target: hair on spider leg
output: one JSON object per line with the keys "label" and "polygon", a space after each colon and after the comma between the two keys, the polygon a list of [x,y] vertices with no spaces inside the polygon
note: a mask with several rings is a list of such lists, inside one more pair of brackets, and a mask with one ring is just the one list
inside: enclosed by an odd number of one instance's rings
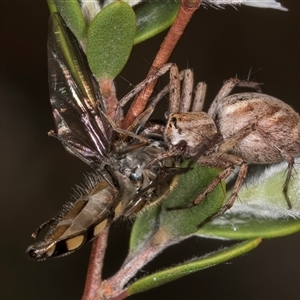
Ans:
{"label": "hair on spider leg", "polygon": [[262,71],[264,69],[260,68],[258,69],[253,71],[253,66],[251,66],[248,71],[247,75],[245,75],[243,76],[236,71],[235,78],[238,78],[243,81],[257,81],[253,78],[251,79],[252,76],[257,73]]}
{"label": "hair on spider leg", "polygon": [[[148,70],[151,66],[151,61],[147,59],[147,58],[143,56],[142,58],[143,60],[143,66],[137,70],[136,70],[135,74],[138,78],[147,72],[148,72]],[[126,90],[134,88],[134,87],[140,83],[136,84],[135,84],[125,77],[121,75],[117,75],[119,76],[115,79],[119,79],[122,80],[127,83],[128,83]]]}

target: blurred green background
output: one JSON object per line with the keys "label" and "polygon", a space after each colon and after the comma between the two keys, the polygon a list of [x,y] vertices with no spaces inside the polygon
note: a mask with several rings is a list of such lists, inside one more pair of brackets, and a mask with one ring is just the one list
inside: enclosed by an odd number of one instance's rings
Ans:
{"label": "blurred green background", "polygon": [[[46,3],[41,1],[2,1],[0,5],[0,57],[1,61],[0,90],[1,195],[0,222],[0,268],[1,272],[0,299],[79,299],[82,294],[89,255],[90,245],[67,257],[39,263],[26,259],[25,248],[32,243],[31,232],[41,223],[54,215],[69,197],[75,184],[81,181],[83,172],[88,171],[88,167],[67,153],[58,141],[47,137],[47,132],[54,127],[48,93],[46,44],[47,38],[48,11]],[[238,74],[245,77],[251,66],[253,71],[262,69],[250,78],[264,83],[263,91],[287,102],[300,112],[300,1],[281,1],[288,8],[289,12],[242,7],[236,10],[229,6],[225,10],[201,9],[197,12],[171,58],[182,69],[188,67],[194,68],[196,81],[206,81],[208,85],[207,105],[213,98],[225,80]],[[210,268],[148,292],[134,296],[129,299],[300,299],[299,279],[300,275],[300,233],[283,238],[265,241],[254,251],[229,263]],[[165,33],[135,47],[128,64],[117,80],[117,89],[120,97],[131,89],[131,84],[135,85],[143,79]],[[171,248],[141,271],[140,276],[229,244],[228,242],[199,239],[193,239]],[[117,270],[125,256],[130,222],[119,222],[113,227],[104,273],[107,278]],[[159,107],[162,113],[167,109],[167,100]]]}

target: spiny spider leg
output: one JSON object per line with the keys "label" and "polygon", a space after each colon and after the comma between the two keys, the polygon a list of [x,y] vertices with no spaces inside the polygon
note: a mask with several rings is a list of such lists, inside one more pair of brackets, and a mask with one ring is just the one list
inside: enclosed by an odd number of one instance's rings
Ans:
{"label": "spiny spider leg", "polygon": [[205,82],[199,82],[196,87],[195,95],[192,108],[191,111],[194,112],[201,112],[203,109],[203,107],[205,99],[206,94],[207,86]]}
{"label": "spiny spider leg", "polygon": [[169,97],[169,107],[168,114],[170,115],[175,112],[178,112],[179,108],[180,98],[180,80],[179,73],[177,65],[173,65],[170,70]]}
{"label": "spiny spider leg", "polygon": [[[219,211],[207,218],[201,223],[197,226],[200,228],[207,223],[222,215],[228,210],[232,207],[237,197],[239,191],[241,187],[245,180],[248,170],[248,166],[247,162],[243,161],[240,165],[240,169],[238,173],[238,176],[235,182],[232,192],[230,196],[226,202],[225,205],[223,205]],[[232,169],[229,175],[235,170],[233,169]],[[227,177],[220,180],[225,180],[228,176]],[[193,202],[196,202],[197,198],[196,200]]]}
{"label": "spiny spider leg", "polygon": [[294,160],[293,157],[291,161],[288,161],[288,166],[287,170],[286,179],[283,186],[283,192],[284,196],[290,210],[292,207],[292,205],[290,199],[288,195],[289,186],[292,175],[293,168],[294,164]]}
{"label": "spiny spider leg", "polygon": [[141,141],[142,142],[146,144],[147,143],[147,139],[143,137],[133,133],[127,130],[122,129],[118,127],[117,126],[111,119],[109,119],[111,118],[103,113],[104,116],[107,120],[110,125],[114,131],[125,136],[129,136]]}
{"label": "spiny spider leg", "polygon": [[183,112],[189,112],[191,108],[193,92],[194,83],[194,79],[193,72],[191,69],[187,69],[186,71],[185,69],[184,76],[182,86],[181,99],[179,108],[179,112],[185,113]]}
{"label": "spiny spider leg", "polygon": [[208,113],[214,120],[216,119],[217,111],[219,108],[223,99],[229,95],[235,87],[245,87],[254,89],[257,92],[261,93],[261,84],[254,82],[247,81],[243,81],[237,78],[231,78],[227,80],[221,88],[217,95],[213,101],[208,111]]}
{"label": "spiny spider leg", "polygon": [[159,68],[155,74],[148,77],[143,81],[136,86],[126,95],[120,100],[118,104],[119,104],[120,107],[124,107],[129,100],[133,98],[132,97],[142,90],[146,85],[160,77],[168,71],[173,65],[172,63],[167,63],[169,64],[165,64],[160,68]]}
{"label": "spiny spider leg", "polygon": [[[242,139],[253,131],[253,125],[248,125],[234,136],[231,141],[226,140],[224,141],[221,136],[216,135],[214,139],[212,139],[210,145],[208,141],[205,149],[201,149],[206,146],[202,143],[201,145],[199,154],[194,157],[200,165],[219,168],[223,169],[220,173],[198,197],[191,202],[183,206],[179,206],[170,208],[167,210],[183,209],[190,208],[197,205],[203,201],[206,197],[220,182],[224,180],[231,175],[237,166],[241,166],[231,195],[224,206],[215,214],[209,217],[203,222],[198,226],[201,226],[219,216],[223,214],[227,210],[231,208],[237,196],[239,190],[246,177],[247,172],[248,168],[248,164],[240,157],[231,154],[227,154],[226,151],[232,150],[228,147],[233,147],[237,141]],[[202,155],[208,150],[215,146],[217,146],[220,145],[219,148],[221,148],[225,151],[214,153],[212,153],[207,156]]]}
{"label": "spiny spider leg", "polygon": [[[150,101],[148,109],[150,107],[154,108],[157,104],[165,95],[169,93],[169,107],[168,114],[170,114],[170,108],[172,111],[171,103],[174,103],[177,112],[180,100],[180,82],[184,77],[187,70],[183,70],[178,75],[178,69],[176,65],[174,64],[170,69],[170,76],[169,74],[170,79],[170,83],[165,86],[151,101]],[[172,95],[172,90],[173,92],[175,88],[177,95],[176,93],[174,96],[174,92]],[[179,85],[177,85],[177,80],[179,81]],[[176,89],[179,88],[179,91],[177,90]]]}
{"label": "spiny spider leg", "polygon": [[289,186],[292,175],[293,168],[294,164],[294,157],[291,155],[286,151],[276,146],[276,144],[270,139],[269,135],[261,130],[259,130],[259,134],[267,141],[268,141],[271,146],[278,150],[278,151],[281,155],[283,159],[284,160],[288,162],[288,166],[287,170],[286,177],[283,187],[283,191],[282,191],[286,201],[289,209],[293,208],[292,207],[292,205],[290,199],[288,195]]}

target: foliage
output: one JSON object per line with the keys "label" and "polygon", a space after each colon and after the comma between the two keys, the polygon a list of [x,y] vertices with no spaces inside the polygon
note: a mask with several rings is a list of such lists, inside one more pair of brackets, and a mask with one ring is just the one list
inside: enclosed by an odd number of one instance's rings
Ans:
{"label": "foliage", "polygon": [[[188,209],[170,210],[174,206],[185,205],[197,197],[201,192],[218,174],[219,170],[191,165],[186,161],[181,167],[190,169],[183,174],[176,176],[173,181],[169,193],[163,195],[162,204],[150,208],[136,218],[132,230],[128,257],[119,272],[113,277],[107,281],[110,285],[119,284],[118,294],[123,293],[123,297],[144,291],[199,270],[207,268],[226,261],[249,251],[256,247],[260,242],[262,238],[271,238],[278,237],[300,231],[300,205],[295,204],[292,210],[288,210],[281,191],[287,166],[283,163],[266,168],[262,173],[257,173],[249,179],[239,192],[239,199],[231,210],[199,229],[198,225],[221,207],[231,191],[225,192],[225,183],[219,184],[200,205]],[[131,50],[134,45],[152,37],[168,27],[173,23],[181,1],[151,1],[133,8],[129,5],[130,1],[114,1],[103,8],[96,5],[83,8],[76,1],[48,0],[51,12],[59,12],[78,40],[86,54],[89,65],[93,73],[98,79],[105,78],[114,79],[124,67],[130,55]],[[165,270],[150,275],[125,286],[140,268],[166,248],[192,236],[199,236],[209,238],[240,240],[247,240],[229,248],[216,251],[207,255]],[[290,199],[298,199],[300,195],[300,185],[297,176],[291,182]],[[65,57],[69,57],[71,71],[72,69],[72,55],[66,46]],[[300,171],[299,164],[295,163],[296,174]],[[61,43],[64,44],[64,32],[61,31]],[[129,274],[129,267],[135,266]],[[76,74],[79,79],[80,75]]]}

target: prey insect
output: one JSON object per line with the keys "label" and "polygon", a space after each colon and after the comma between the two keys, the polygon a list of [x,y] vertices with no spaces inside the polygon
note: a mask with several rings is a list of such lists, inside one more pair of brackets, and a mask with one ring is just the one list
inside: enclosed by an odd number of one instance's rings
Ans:
{"label": "prey insect", "polygon": [[[118,106],[117,119],[111,120],[108,116],[97,85],[90,71],[78,45],[61,18],[58,14],[53,13],[50,18],[48,44],[48,54],[50,97],[57,133],[51,131],[50,135],[59,139],[67,151],[79,158],[93,169],[93,173],[87,176],[85,186],[78,188],[74,201],[65,204],[61,212],[55,217],[44,223],[32,234],[35,238],[44,227],[50,225],[50,229],[43,240],[32,245],[27,250],[28,255],[35,260],[42,260],[52,257],[59,257],[70,253],[81,247],[94,238],[105,228],[118,218],[134,216],[146,206],[154,204],[168,189],[173,176],[172,172],[175,161],[172,157],[156,162],[149,167],[145,166],[158,155],[167,150],[167,145],[163,138],[163,128],[156,123],[145,127],[152,110],[145,110],[128,130],[121,130],[118,126],[122,120],[122,106]],[[152,78],[149,78],[119,102],[123,104]],[[171,65],[166,65],[153,77],[158,77],[169,69]],[[66,44],[70,55],[65,54]]]}
{"label": "prey insect", "polygon": [[[283,194],[289,208],[293,207],[288,195],[288,190],[294,163],[294,158],[300,155],[300,117],[291,107],[282,101],[271,96],[261,93],[260,84],[253,82],[243,81],[236,78],[229,79],[223,86],[212,103],[207,113],[201,112],[205,97],[206,85],[202,83],[198,84],[194,103],[201,105],[192,109],[192,113],[188,112],[191,102],[190,97],[185,97],[189,101],[181,99],[178,80],[178,68],[171,68],[171,76],[173,90],[170,94],[170,112],[164,135],[170,149],[168,153],[161,154],[159,158],[164,158],[170,155],[179,154],[193,157],[201,165],[221,168],[222,170],[218,176],[196,199],[184,206],[169,208],[174,209],[188,208],[199,204],[220,182],[228,177],[234,172],[235,168],[239,167],[237,178],[233,187],[232,193],[222,208],[198,226],[201,226],[226,212],[233,205],[247,174],[249,164],[269,164],[284,161],[288,162],[286,179],[283,185]],[[234,87],[246,87],[257,91],[230,95]],[[184,95],[192,94],[193,84],[191,78],[184,88]],[[192,79],[192,73],[188,69],[187,73]]]}
{"label": "prey insect", "polygon": [[[283,189],[287,202],[291,206],[287,193],[295,156],[300,154],[300,134],[299,115],[290,107],[281,101],[270,96],[259,93],[245,93],[228,96],[235,86],[245,86],[259,90],[259,84],[232,79],[225,83],[207,113],[202,111],[205,97],[206,84],[199,83],[192,106],[193,78],[192,70],[186,70],[179,74],[176,66],[171,66],[170,83],[149,105],[127,130],[119,129],[123,116],[122,107],[131,97],[148,83],[168,71],[171,65],[164,65],[152,78],[148,78],[120,100],[113,121],[108,115],[97,85],[82,55],[78,45],[58,14],[52,14],[48,44],[50,96],[57,133],[49,132],[60,140],[67,151],[81,159],[93,169],[93,173],[87,176],[85,187],[79,189],[74,201],[66,204],[57,216],[42,224],[33,235],[35,238],[44,227],[50,225],[50,229],[42,241],[34,244],[27,249],[28,256],[36,260],[64,256],[78,249],[96,237],[105,228],[118,219],[124,217],[133,217],[145,207],[156,203],[167,193],[174,175],[181,171],[177,163],[185,157],[193,157],[199,164],[222,168],[221,173],[198,197],[184,207],[191,207],[200,203],[218,184],[232,173],[236,166],[241,166],[232,194],[223,207],[206,221],[211,220],[231,207],[246,176],[249,163],[270,163],[285,160],[289,163],[286,181]],[[145,125],[159,100],[168,92],[171,96],[166,127],[157,124]],[[63,49],[61,40],[63,36],[69,49],[75,70],[71,68]],[[180,83],[183,79],[182,91],[180,96]]]}

